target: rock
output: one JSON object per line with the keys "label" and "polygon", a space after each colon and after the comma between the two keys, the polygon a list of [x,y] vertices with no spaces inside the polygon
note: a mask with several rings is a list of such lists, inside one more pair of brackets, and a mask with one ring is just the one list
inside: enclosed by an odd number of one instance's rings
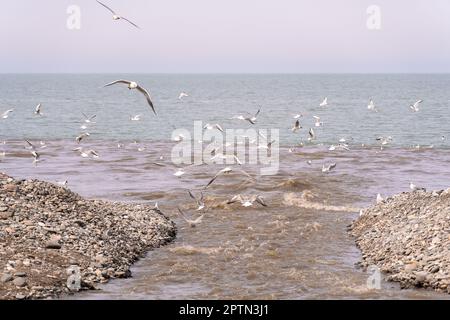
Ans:
{"label": "rock", "polygon": [[18,294],[14,297],[18,300],[22,300],[26,299],[26,296],[20,293]]}
{"label": "rock", "polygon": [[404,269],[405,269],[406,272],[411,272],[417,269],[418,265],[417,263],[413,262],[414,263],[407,264]]}
{"label": "rock", "polygon": [[27,285],[27,283],[26,278],[22,277],[18,277],[13,280],[13,284],[17,287],[23,287]]}
{"label": "rock", "polygon": [[12,281],[14,279],[12,275],[7,273],[6,273],[2,275],[0,279],[1,284],[2,283],[6,283]]}
{"label": "rock", "polygon": [[49,239],[51,240],[48,240],[45,246],[48,249],[60,249],[62,248],[62,244],[61,246],[60,241],[61,237],[59,236],[54,236]]}
{"label": "rock", "polygon": [[424,271],[420,271],[422,272],[418,272],[414,275],[416,276],[416,280],[420,283],[422,283],[426,280],[428,273]]}
{"label": "rock", "polygon": [[25,277],[28,275],[26,273],[22,272],[16,272],[15,275],[15,277]]}
{"label": "rock", "polygon": [[8,207],[4,206],[0,206],[0,212],[4,212],[8,210]]}

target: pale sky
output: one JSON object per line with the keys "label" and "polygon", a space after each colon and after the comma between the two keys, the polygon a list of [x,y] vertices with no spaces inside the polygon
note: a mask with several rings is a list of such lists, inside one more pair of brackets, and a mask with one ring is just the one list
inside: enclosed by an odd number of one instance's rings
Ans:
{"label": "pale sky", "polygon": [[[0,21],[0,73],[29,72],[51,72],[174,73],[351,73],[391,72],[414,73],[431,72],[450,73],[450,0],[207,0],[101,0],[118,12],[141,26],[142,30],[135,29],[124,21],[113,22],[110,13],[94,0],[0,0],[2,13]],[[69,5],[78,5],[81,9],[81,30],[69,30],[66,26],[68,15],[66,11]],[[366,25],[368,17],[366,10],[371,5],[378,5],[381,10],[381,30],[369,30]]]}

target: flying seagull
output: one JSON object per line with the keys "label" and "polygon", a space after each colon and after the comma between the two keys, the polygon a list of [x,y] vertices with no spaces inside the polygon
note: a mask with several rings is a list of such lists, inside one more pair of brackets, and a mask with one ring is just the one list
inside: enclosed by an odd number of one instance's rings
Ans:
{"label": "flying seagull", "polygon": [[126,21],[135,27],[139,29],[141,28],[126,18],[117,14],[116,12],[104,4],[97,0],[98,3],[108,10],[114,15],[112,17],[114,21],[120,20],[124,20]]}
{"label": "flying seagull", "polygon": [[94,150],[90,149],[91,150],[84,151],[84,149],[80,147],[73,150],[79,152],[81,157],[86,158],[88,158],[92,155],[93,158],[99,158],[99,154]]}
{"label": "flying seagull", "polygon": [[368,110],[376,112],[378,112],[378,111],[375,105],[373,100],[371,98],[369,102],[367,109],[368,107]]}
{"label": "flying seagull", "polygon": [[251,117],[247,117],[245,120],[249,122],[254,125],[256,122],[259,115],[261,111],[261,108],[259,108],[255,115]]}
{"label": "flying seagull", "polygon": [[329,105],[328,104],[328,100],[326,96],[322,102],[321,102],[319,106],[322,107]]}
{"label": "flying seagull", "polygon": [[334,169],[335,169],[337,165],[338,164],[334,163],[332,164],[331,164],[327,166],[324,164],[322,168],[322,173],[329,173]]}
{"label": "flying seagull", "polygon": [[410,105],[410,109],[414,112],[418,112],[420,111],[419,106],[423,101],[424,100],[420,100],[416,101],[413,105]]}
{"label": "flying seagull", "polygon": [[82,142],[81,141],[86,137],[88,137],[91,135],[88,133],[84,133],[80,134],[80,135],[76,137],[76,141],[78,144]]}
{"label": "flying seagull", "polygon": [[127,85],[129,90],[136,89],[143,94],[146,98],[148,103],[152,109],[155,115],[157,114],[155,110],[154,106],[149,93],[146,89],[142,87],[135,82],[126,80],[118,80],[114,81],[105,85],[104,87],[113,86],[111,85],[120,84],[125,84]]}
{"label": "flying seagull", "polygon": [[316,116],[313,116],[313,117],[315,120],[315,127],[319,127],[323,126],[323,122],[320,121],[320,117]]}
{"label": "flying seagull", "polygon": [[195,228],[196,226],[202,222],[204,215],[203,215],[199,217],[195,220],[188,219],[182,210],[178,207],[179,214],[180,214],[182,218],[186,221],[191,228]]}
{"label": "flying seagull", "polygon": [[208,123],[208,124],[205,125],[203,129],[210,130],[216,129],[222,132],[223,133],[224,131],[222,127],[218,124],[212,125]]}
{"label": "flying seagull", "polygon": [[315,139],[316,137],[315,132],[313,128],[310,128],[309,133],[308,141],[316,140]]}
{"label": "flying seagull", "polygon": [[37,165],[37,163],[41,161],[40,158],[40,154],[33,150],[34,151],[30,151],[31,154],[34,158],[33,163],[36,167]]}
{"label": "flying seagull", "polygon": [[36,106],[35,110],[35,114],[39,116],[42,116],[41,108],[41,104],[40,103]]}
{"label": "flying seagull", "polygon": [[186,97],[190,97],[189,96],[187,93],[183,92],[181,92],[178,98],[180,100],[181,100]]}
{"label": "flying seagull", "polygon": [[295,133],[296,132],[302,128],[300,124],[300,122],[298,118],[295,123],[293,128],[290,130]]}
{"label": "flying seagull", "polygon": [[[218,172],[209,182],[205,187],[204,189],[208,188],[219,176],[229,174],[234,171],[230,167],[226,167]],[[250,178],[252,177],[246,172],[242,170],[238,170],[242,173]]]}
{"label": "flying seagull", "polygon": [[204,200],[204,195],[202,191],[200,194],[200,198],[198,198],[189,190],[188,192],[191,198],[195,200],[198,206],[197,212],[198,211],[203,210],[205,208],[205,204],[203,198]]}
{"label": "flying seagull", "polygon": [[2,114],[1,115],[0,117],[3,119],[7,119],[8,118],[10,113],[14,111],[14,109],[10,109],[6,111]]}
{"label": "flying seagull", "polygon": [[141,115],[136,115],[129,118],[131,119],[129,120],[134,121],[140,121],[141,119]]}
{"label": "flying seagull", "polygon": [[82,116],[83,115],[85,119],[84,122],[87,123],[93,123],[93,121],[96,117],[96,115],[95,114],[91,116],[87,116],[86,114],[82,112]]}
{"label": "flying seagull", "polygon": [[240,202],[243,207],[248,207],[253,206],[253,205],[255,202],[259,204],[264,207],[267,207],[267,205],[264,200],[260,195],[255,195],[251,197],[247,198],[243,197],[242,195],[238,194],[228,201],[227,204],[232,204],[238,202]]}

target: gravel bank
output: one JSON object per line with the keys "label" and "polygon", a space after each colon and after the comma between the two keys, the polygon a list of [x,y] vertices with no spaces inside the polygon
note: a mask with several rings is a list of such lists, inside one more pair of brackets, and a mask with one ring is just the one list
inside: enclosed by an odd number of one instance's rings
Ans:
{"label": "gravel bank", "polygon": [[418,191],[407,193],[403,193],[390,198],[364,211],[362,216],[350,227],[351,234],[356,237],[356,241],[363,254],[363,266],[376,265],[387,275],[387,280],[399,282],[403,288],[419,287],[428,288],[450,293],[450,189],[445,191],[433,192]]}
{"label": "gravel bank", "polygon": [[94,200],[86,200],[65,188],[41,181],[18,181],[0,173],[0,299],[38,299],[60,296],[64,294],[86,289],[94,289],[96,283],[103,283],[113,278],[130,277],[129,266],[149,250],[170,242],[176,235],[175,225],[159,211],[145,205],[116,203]]}

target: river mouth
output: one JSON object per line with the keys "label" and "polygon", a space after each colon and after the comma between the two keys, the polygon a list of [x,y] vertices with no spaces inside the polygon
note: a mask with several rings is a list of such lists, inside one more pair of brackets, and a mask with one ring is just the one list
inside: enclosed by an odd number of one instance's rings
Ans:
{"label": "river mouth", "polygon": [[[83,159],[74,151],[70,141],[47,141],[45,165],[33,166],[20,141],[10,141],[7,146],[7,156],[2,163],[2,170],[18,178],[35,178],[52,182],[68,179],[70,188],[85,197],[130,202],[158,203],[161,210],[176,222],[179,230],[177,238],[172,244],[151,252],[132,267],[133,278],[113,281],[100,287],[101,291],[83,292],[69,298],[82,299],[448,299],[447,295],[426,290],[401,290],[397,284],[383,282],[381,290],[369,289],[367,285],[368,273],[356,266],[362,257],[346,228],[358,217],[359,209],[374,203],[377,192],[385,196],[408,190],[410,180],[431,189],[443,189],[450,180],[450,174],[442,171],[450,156],[445,150],[430,150],[415,152],[408,149],[388,149],[382,152],[376,149],[329,152],[319,147],[309,147],[294,153],[282,148],[280,152],[280,171],[274,176],[260,176],[250,183],[238,175],[224,176],[205,192],[206,211],[201,225],[191,229],[177,214],[177,207],[182,207],[190,218],[201,216],[187,189],[201,189],[222,166],[208,166],[194,167],[179,179],[173,175],[177,168],[168,161],[172,143],[146,144],[152,153],[139,152],[134,144],[129,141],[122,150],[113,142],[91,142],[101,156],[99,160]],[[246,208],[237,203],[230,205],[225,203],[237,193],[244,195],[263,194],[267,207],[256,205]],[[329,162],[337,162],[337,169],[329,174],[322,174],[321,169],[325,155]],[[253,175],[255,168],[242,166]],[[429,175],[433,171],[442,173]]]}

